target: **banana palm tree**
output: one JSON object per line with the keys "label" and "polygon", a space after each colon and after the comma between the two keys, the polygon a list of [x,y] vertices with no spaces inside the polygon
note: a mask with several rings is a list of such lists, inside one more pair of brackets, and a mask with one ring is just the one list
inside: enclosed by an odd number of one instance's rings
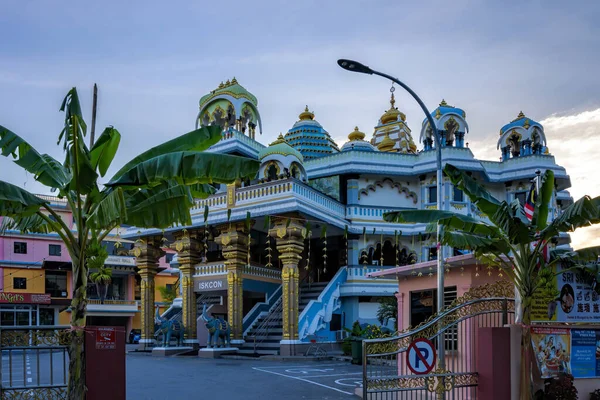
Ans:
{"label": "banana palm tree", "polygon": [[190,209],[196,198],[205,198],[214,191],[210,183],[231,183],[239,179],[253,178],[258,171],[259,162],[247,158],[202,152],[222,139],[219,126],[202,127],[145,151],[125,164],[104,186],[98,180],[108,172],[119,146],[121,135],[113,126],[107,127],[90,149],[84,142],[87,130],[76,89],[72,88],[67,94],[59,110],[65,112],[64,127],[58,139],[65,153],[64,161],[60,162],[47,154],[41,154],[22,138],[7,128],[0,126],[0,151],[3,156],[12,155],[15,163],[33,175],[38,182],[46,186],[67,202],[73,215],[74,227],[70,227],[53,209],[48,201],[12,184],[0,180],[0,216],[4,217],[3,228],[17,229],[23,232],[57,233],[65,244],[72,261],[74,291],[71,306],[71,341],[69,347],[69,369],[68,398],[74,400],[85,399],[85,363],[83,342],[86,313],[86,293],[89,263],[103,265],[107,255],[91,255],[86,249],[99,247],[104,239],[115,227],[125,224],[146,228],[162,229],[176,225],[191,225]]}
{"label": "banana palm tree", "polygon": [[444,172],[454,185],[464,192],[486,218],[480,219],[449,211],[433,210],[411,210],[387,213],[383,216],[386,221],[401,223],[429,223],[429,229],[434,229],[438,223],[441,227],[441,244],[473,251],[475,257],[484,262],[501,268],[514,283],[517,302],[516,321],[522,325],[521,389],[521,400],[531,400],[531,370],[532,366],[530,325],[533,296],[543,291],[552,291],[552,279],[555,275],[554,267],[558,264],[583,271],[599,283],[595,288],[600,291],[600,277],[597,265],[600,247],[576,250],[553,250],[549,259],[542,254],[544,247],[562,232],[571,232],[580,227],[600,223],[600,197],[592,198],[585,196],[566,208],[561,215],[549,222],[548,217],[554,188],[554,173],[548,169],[541,177],[541,185],[536,199],[532,220],[526,217],[523,207],[517,199],[510,203],[496,199],[481,185],[464,172],[447,163]]}

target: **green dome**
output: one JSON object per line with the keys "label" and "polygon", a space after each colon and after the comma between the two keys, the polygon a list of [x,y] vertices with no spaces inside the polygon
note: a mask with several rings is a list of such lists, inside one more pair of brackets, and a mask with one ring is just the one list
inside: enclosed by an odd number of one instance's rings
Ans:
{"label": "green dome", "polygon": [[261,150],[258,155],[259,160],[263,159],[269,155],[275,154],[284,155],[282,156],[292,155],[298,158],[303,163],[303,157],[301,153],[289,145],[287,143],[284,138],[282,134],[280,134],[277,140],[272,143],[267,147]]}
{"label": "green dome", "polygon": [[242,86],[237,82],[236,78],[233,78],[232,81],[228,81],[225,83],[221,83],[218,88],[214,90],[200,99],[200,108],[201,108],[212,99],[220,95],[228,95],[232,97],[237,99],[244,98],[250,101],[255,106],[257,106],[257,98],[249,92]]}

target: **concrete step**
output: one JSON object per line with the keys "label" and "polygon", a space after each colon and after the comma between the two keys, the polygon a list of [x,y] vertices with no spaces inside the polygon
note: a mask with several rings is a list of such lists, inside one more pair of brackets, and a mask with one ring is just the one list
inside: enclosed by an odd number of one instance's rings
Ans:
{"label": "concrete step", "polygon": [[[278,350],[266,349],[261,349],[257,348],[257,353],[260,355],[270,355],[275,356],[273,355],[278,355],[279,351]],[[252,348],[243,348],[238,351],[238,354],[251,355],[255,354],[254,353],[254,349]]]}

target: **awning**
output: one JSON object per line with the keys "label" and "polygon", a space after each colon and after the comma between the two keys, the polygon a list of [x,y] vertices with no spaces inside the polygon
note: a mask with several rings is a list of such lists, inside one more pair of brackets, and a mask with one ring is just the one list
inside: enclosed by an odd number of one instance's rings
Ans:
{"label": "awning", "polygon": [[[431,260],[415,264],[402,266],[401,266],[370,273],[366,276],[373,278],[391,275],[409,275],[413,273],[413,271],[418,272],[418,271],[428,269],[437,266],[437,260]],[[466,254],[457,256],[449,257],[444,260],[444,265],[448,267],[471,265],[477,265],[481,264],[474,256],[473,254]]]}
{"label": "awning", "polygon": [[42,269],[43,268],[47,270],[59,270],[68,271],[72,270],[72,262],[70,261],[50,261],[44,260],[42,265]]}

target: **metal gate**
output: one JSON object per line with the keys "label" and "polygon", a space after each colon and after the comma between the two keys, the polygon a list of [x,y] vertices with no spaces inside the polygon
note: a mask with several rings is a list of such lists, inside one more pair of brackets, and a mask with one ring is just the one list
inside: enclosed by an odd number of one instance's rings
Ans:
{"label": "metal gate", "polygon": [[0,347],[2,355],[2,363],[0,367],[0,399],[57,400],[66,399],[68,376],[68,365],[69,361],[67,349],[71,335],[71,331],[63,326],[19,326],[0,329]]}
{"label": "metal gate", "polygon": [[[413,399],[417,400],[442,399],[477,399],[478,376],[476,371],[478,332],[479,327],[499,327],[514,322],[514,286],[505,280],[495,283],[473,288],[442,311],[418,326],[403,332],[391,338],[363,340],[363,399]],[[437,341],[443,340],[445,344],[445,368],[437,368],[425,375],[416,375],[409,370],[406,360],[409,344],[418,338],[426,338],[432,341],[437,349]]]}

